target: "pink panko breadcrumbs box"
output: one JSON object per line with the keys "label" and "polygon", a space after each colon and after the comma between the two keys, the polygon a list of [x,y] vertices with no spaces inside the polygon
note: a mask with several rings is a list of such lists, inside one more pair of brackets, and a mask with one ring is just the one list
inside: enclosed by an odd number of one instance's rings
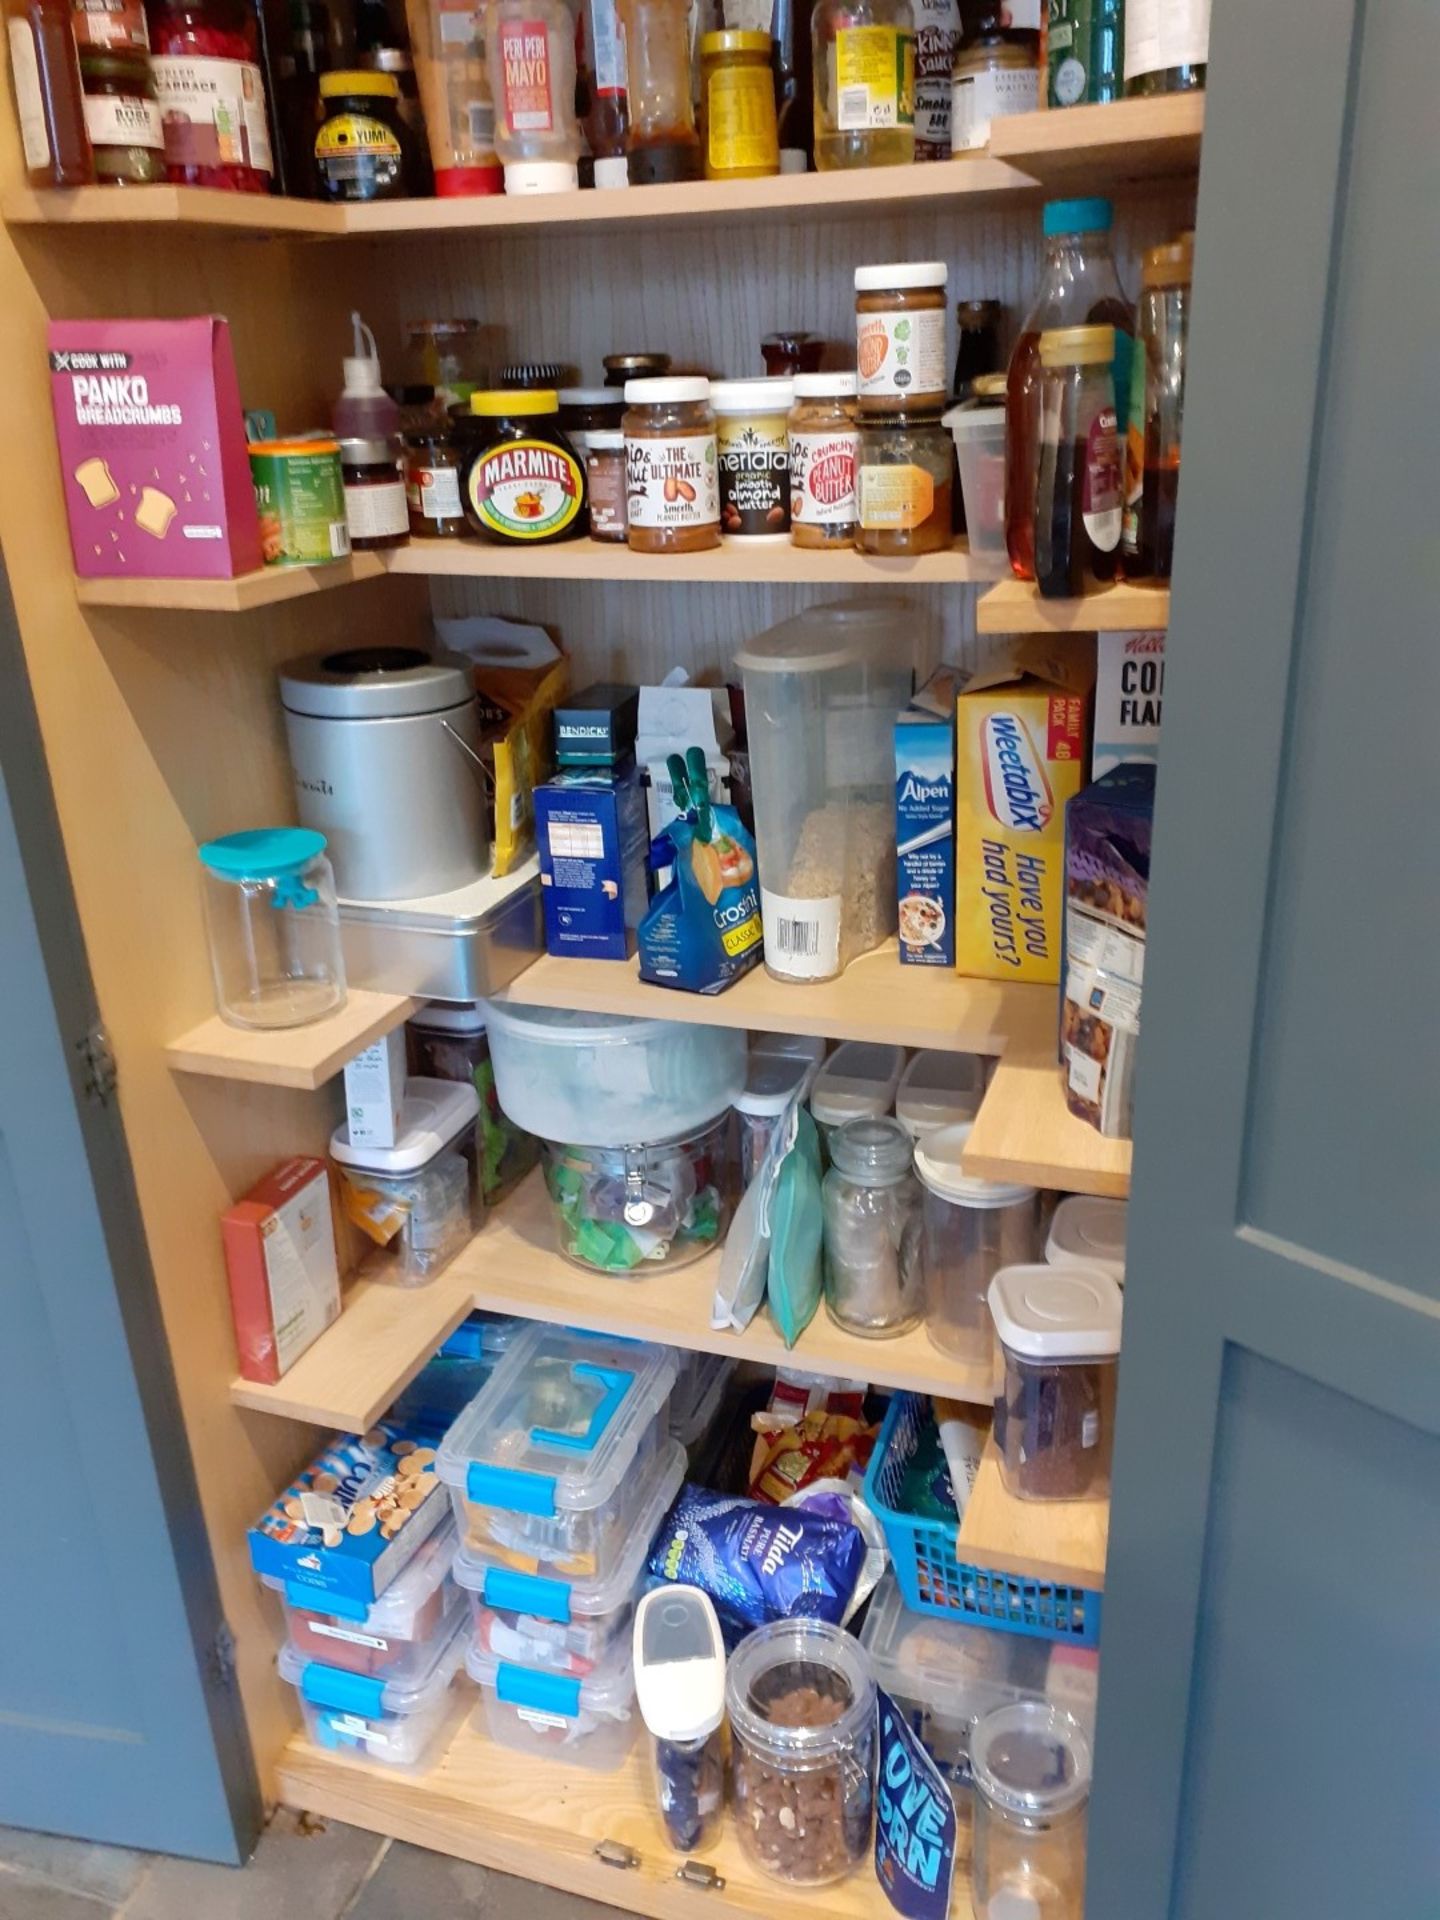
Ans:
{"label": "pink panko breadcrumbs box", "polygon": [[260,536],[238,387],[227,322],[215,315],[173,320],[82,320],[54,322],[47,328],[52,394],[75,568],[80,577],[225,578],[258,569],[262,563]]}

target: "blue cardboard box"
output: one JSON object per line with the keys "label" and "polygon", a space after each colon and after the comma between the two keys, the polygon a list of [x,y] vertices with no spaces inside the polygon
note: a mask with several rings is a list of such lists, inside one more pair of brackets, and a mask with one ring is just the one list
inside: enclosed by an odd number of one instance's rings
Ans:
{"label": "blue cardboard box", "polygon": [[624,959],[647,906],[646,862],[649,844],[645,798],[633,760],[617,768],[563,769],[533,791],[547,951],[556,956]]}
{"label": "blue cardboard box", "polygon": [[953,968],[955,964],[955,696],[958,676],[943,668],[916,695],[910,707],[898,716],[895,727],[896,818],[899,954],[902,963]]}

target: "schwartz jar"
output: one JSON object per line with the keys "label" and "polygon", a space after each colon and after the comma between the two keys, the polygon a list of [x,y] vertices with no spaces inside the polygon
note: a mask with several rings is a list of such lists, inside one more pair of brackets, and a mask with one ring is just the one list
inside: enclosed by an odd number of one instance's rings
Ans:
{"label": "schwartz jar", "polygon": [[857,376],[843,373],[798,373],[793,381],[795,402],[789,417],[791,541],[797,548],[852,547],[856,531],[855,477],[859,438],[855,422]]}
{"label": "schwartz jar", "polygon": [[710,392],[717,423],[717,444],[722,530],[727,538],[783,540],[791,529],[791,496],[788,418],[794,395],[791,379],[757,379],[711,382]]}
{"label": "schwartz jar", "polygon": [[716,417],[710,402],[710,383],[701,376],[630,380],[625,386],[626,411],[623,422],[627,468],[627,541],[632,550],[653,553],[698,551],[719,545],[721,536]]}
{"label": "schwartz jar", "polygon": [[831,1317],[846,1330],[863,1337],[893,1337],[918,1324],[924,1310],[924,1277],[919,1228],[920,1188],[912,1170],[912,1142],[899,1122],[889,1117],[853,1119],[834,1132],[828,1141],[831,1163],[822,1191],[825,1298]]}

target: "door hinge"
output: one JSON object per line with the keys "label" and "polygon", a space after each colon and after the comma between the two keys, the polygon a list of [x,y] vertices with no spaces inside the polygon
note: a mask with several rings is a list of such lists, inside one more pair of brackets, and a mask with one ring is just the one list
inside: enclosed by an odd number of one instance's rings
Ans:
{"label": "door hinge", "polygon": [[710,1864],[694,1860],[687,1860],[676,1870],[675,1879],[705,1891],[722,1891],[726,1885],[725,1879]]}
{"label": "door hinge", "polygon": [[222,1620],[205,1655],[206,1676],[211,1685],[232,1693],[236,1684],[236,1641],[227,1623]]}
{"label": "door hinge", "polygon": [[640,1866],[640,1856],[637,1851],[625,1844],[609,1839],[603,1839],[593,1849],[594,1854],[603,1864],[623,1870],[634,1870]]}
{"label": "door hinge", "polygon": [[115,1093],[118,1081],[116,1062],[103,1026],[97,1022],[75,1043],[84,1067],[84,1092],[103,1105]]}

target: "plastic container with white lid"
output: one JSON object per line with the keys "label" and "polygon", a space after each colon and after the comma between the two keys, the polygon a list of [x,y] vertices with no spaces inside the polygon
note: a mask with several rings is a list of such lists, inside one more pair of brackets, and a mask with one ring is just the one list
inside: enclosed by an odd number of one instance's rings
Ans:
{"label": "plastic container with white lid", "polygon": [[974,1119],[986,1086],[986,1066],[982,1056],[939,1049],[926,1049],[915,1052],[905,1069],[896,1092],[894,1114],[914,1140],[937,1129]]}
{"label": "plastic container with white lid", "polygon": [[449,1575],[457,1538],[454,1524],[448,1522],[431,1537],[372,1605],[352,1604],[336,1595],[328,1612],[315,1608],[315,1590],[296,1586],[273,1574],[261,1575],[262,1583],[281,1595],[290,1650],[301,1663],[311,1661],[359,1675],[380,1676],[397,1685],[423,1678],[464,1617],[466,1602]]}
{"label": "plastic container with white lid", "polygon": [[1004,1267],[989,1284],[989,1307],[1005,1358],[1003,1385],[995,1404],[994,1436],[1005,1486],[1017,1498],[1039,1500],[1097,1499],[1109,1493],[1122,1310],[1122,1292],[1111,1276],[1093,1267],[1030,1264]]}
{"label": "plastic container with white lid", "polygon": [[971,1366],[988,1368],[993,1358],[994,1340],[988,1297],[989,1283],[1001,1268],[1033,1261],[1037,1255],[1038,1195],[1034,1187],[986,1180],[965,1174],[961,1159],[973,1125],[968,1121],[923,1134],[914,1149],[914,1166],[922,1185],[921,1256],[926,1305],[926,1329],[931,1342],[941,1351]]}
{"label": "plastic container with white lid", "polygon": [[880,1043],[848,1041],[836,1047],[824,1063],[810,1090],[810,1112],[821,1132],[822,1145],[826,1145],[831,1130],[859,1117],[880,1118],[891,1113],[905,1063],[904,1048]]}
{"label": "plastic container with white lid", "polygon": [[429,1002],[407,1023],[410,1070],[417,1076],[474,1084],[480,1102],[481,1188],[487,1206],[497,1203],[538,1163],[539,1147],[534,1137],[514,1125],[499,1107],[484,1012],[478,1004],[448,1004]]}
{"label": "plastic container with white lid", "polygon": [[522,1571],[479,1552],[463,1549],[455,1556],[454,1575],[457,1586],[468,1594],[474,1643],[479,1652],[510,1663],[586,1676],[599,1664],[614,1641],[628,1631],[652,1538],[685,1479],[686,1457],[679,1442],[670,1440],[647,1476],[648,1490],[612,1572],[605,1579],[568,1581]]}
{"label": "plastic container with white lid", "polygon": [[397,1144],[391,1149],[351,1146],[347,1124],[333,1133],[329,1150],[342,1175],[346,1216],[386,1252],[384,1260],[374,1264],[369,1275],[409,1286],[433,1279],[467,1243],[484,1219],[477,1133],[479,1099],[473,1084],[411,1077],[406,1083]]}
{"label": "plastic container with white lid", "polygon": [[1048,1264],[1066,1266],[1078,1263],[1099,1268],[1123,1287],[1125,1275],[1125,1249],[1129,1206],[1124,1200],[1087,1195],[1071,1195],[1062,1200],[1053,1213],[1044,1257]]}
{"label": "plastic container with white lid", "polygon": [[467,1672],[482,1691],[476,1719],[496,1744],[597,1771],[610,1771],[620,1766],[631,1748],[637,1724],[630,1636],[621,1634],[592,1673],[583,1677],[501,1661],[471,1643],[465,1655]]}
{"label": "plastic container with white lid", "polygon": [[649,1467],[668,1439],[667,1408],[677,1372],[676,1355],[668,1348],[536,1323],[516,1337],[486,1386],[444,1437],[435,1470],[450,1489],[465,1548],[485,1553],[498,1549],[517,1570],[549,1572],[564,1578],[602,1580],[611,1575],[625,1549],[648,1492]]}
{"label": "plastic container with white lid", "polygon": [[464,1659],[468,1626],[462,1614],[456,1634],[440,1647],[427,1672],[406,1683],[353,1673],[302,1658],[289,1644],[281,1650],[277,1663],[281,1678],[296,1686],[309,1739],[324,1751],[354,1752],[382,1764],[414,1771],[430,1764],[465,1709],[465,1695],[454,1683]]}
{"label": "plastic container with white lid", "polygon": [[1006,406],[975,406],[968,403],[948,410],[941,418],[954,443],[966,520],[971,568],[977,578],[1000,578],[1010,573],[1005,535],[1004,508],[1006,442]]}
{"label": "plastic container with white lid", "polygon": [[721,1836],[724,1806],[724,1740],[726,1651],[714,1605],[707,1593],[689,1585],[668,1585],[647,1593],[638,1607],[632,1639],[637,1701],[650,1738],[651,1773],[658,1810],[671,1846],[687,1855],[708,1849]]}
{"label": "plastic container with white lid", "polygon": [[747,1187],[758,1172],[778,1122],[792,1104],[805,1099],[825,1055],[824,1040],[803,1041],[804,1050],[770,1044],[785,1036],[758,1035],[750,1047],[746,1083],[733,1102],[739,1118],[739,1156],[742,1188]]}
{"label": "plastic container with white lid", "polygon": [[519,1126],[545,1140],[601,1147],[622,1147],[668,1140],[706,1126],[727,1109],[745,1084],[746,1046],[743,1031],[672,1021],[531,1007],[508,1000],[484,1002],[497,1092],[502,1110]]}
{"label": "plastic container with white lid", "polygon": [[976,1920],[1081,1920],[1084,1902],[1086,1816],[1091,1780],[1091,1745],[1083,1726],[1068,1712],[1045,1701],[1027,1700],[994,1709],[977,1723],[970,1740],[975,1791],[971,1889]]}

